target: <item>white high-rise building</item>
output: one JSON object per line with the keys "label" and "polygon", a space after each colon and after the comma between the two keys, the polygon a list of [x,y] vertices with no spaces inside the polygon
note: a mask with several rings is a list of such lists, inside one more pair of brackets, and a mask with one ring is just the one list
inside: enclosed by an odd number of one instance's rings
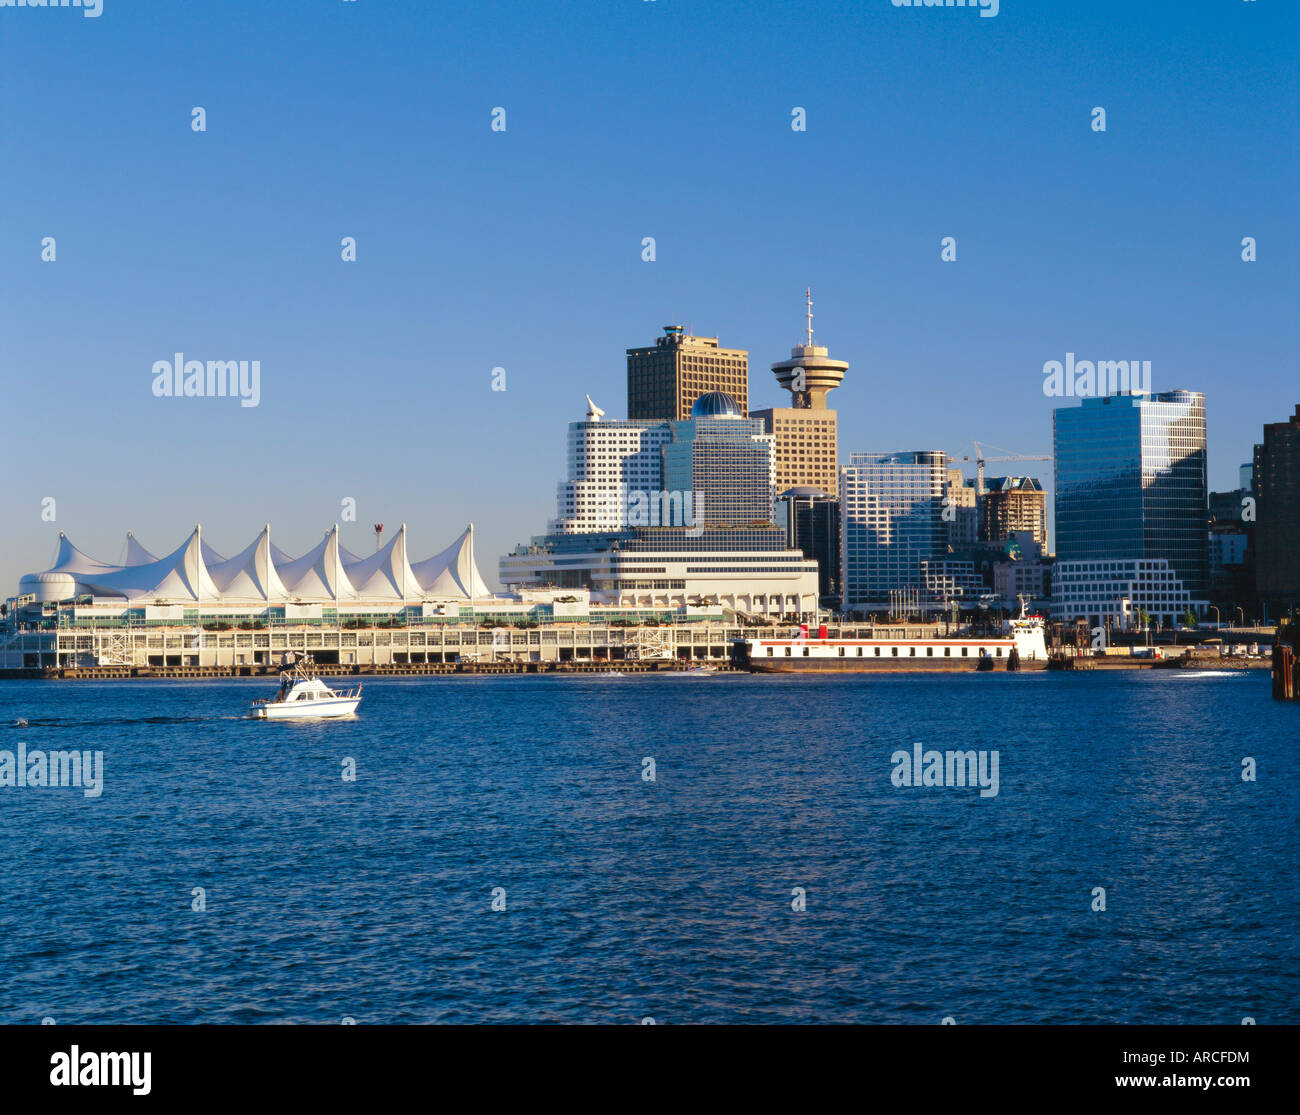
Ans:
{"label": "white high-rise building", "polygon": [[672,428],[663,421],[633,420],[605,420],[593,413],[585,420],[568,424],[567,478],[557,485],[557,518],[549,525],[551,534],[585,534],[620,530],[628,525],[628,502],[633,493],[656,493],[663,488],[663,446],[672,439]]}
{"label": "white high-rise building", "polygon": [[690,418],[678,421],[604,420],[600,408],[590,404],[587,420],[568,424],[568,478],[558,485],[558,514],[548,533],[500,558],[501,582],[521,592],[537,589],[570,589],[590,592],[590,600],[663,616],[673,610],[716,606],[742,614],[792,618],[817,615],[819,574],[817,562],[788,547],[784,530],[773,522],[773,438],[756,419],[747,418],[738,401],[723,392],[706,392],[692,402]]}

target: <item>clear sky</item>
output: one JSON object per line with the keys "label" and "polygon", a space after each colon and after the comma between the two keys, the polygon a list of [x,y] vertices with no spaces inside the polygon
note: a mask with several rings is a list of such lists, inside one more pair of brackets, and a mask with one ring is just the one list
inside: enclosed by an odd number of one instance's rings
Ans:
{"label": "clear sky", "polygon": [[[358,521],[342,524],[344,544],[367,552],[372,522],[409,523],[413,558],[437,552],[474,519],[482,572],[494,582],[498,554],[545,528],[564,469],[565,423],[583,415],[586,391],[615,418],[626,413],[625,353],[677,322],[751,353],[751,406],[783,403],[768,367],[802,337],[804,286],[814,287],[816,339],[852,365],[839,391],[840,451],[936,448],[971,455],[974,440],[1015,453],[1050,453],[1052,405],[1041,389],[1046,360],[1149,358],[1155,391],[1183,387],[1207,393],[1211,489],[1231,489],[1265,422],[1286,419],[1300,397],[1297,237],[1300,6],[1292,0],[1002,0],[993,19],[964,8],[895,8],[890,1],[640,0],[397,3],[386,0],[103,0],[103,10],[0,8],[0,364],[6,407],[0,442],[0,597],[51,560],[60,528],[93,556],[118,561],[127,527],[156,554],[171,551],[198,520],[218,551],[237,553],[268,520],[282,549],[305,551],[354,498]],[[261,405],[153,396],[153,363],[185,357],[261,361]],[[989,474],[1030,471],[1050,482],[1050,464],[989,465]],[[957,262],[939,259],[944,236],[957,238]],[[344,236],[356,237],[357,262],[340,260]],[[1258,262],[1241,261],[1245,236],[1257,238]],[[42,238],[55,237],[57,261],[42,262]],[[193,107],[206,109],[206,132],[191,130]],[[1106,132],[1092,130],[1093,107],[1107,110]],[[656,261],[641,260],[645,236],[656,238]],[[806,132],[791,129],[794,107],[806,109]],[[506,108],[506,131],[490,128],[496,106]],[[506,368],[506,391],[491,390],[496,366]]]}

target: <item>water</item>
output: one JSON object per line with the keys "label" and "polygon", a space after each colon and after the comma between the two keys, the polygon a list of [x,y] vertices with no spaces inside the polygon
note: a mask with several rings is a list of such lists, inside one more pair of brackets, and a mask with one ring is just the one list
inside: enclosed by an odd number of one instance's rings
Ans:
{"label": "water", "polygon": [[[848,677],[499,677],[368,680],[357,720],[312,724],[251,722],[237,717],[270,682],[0,682],[0,749],[102,749],[105,792],[91,800],[76,789],[0,788],[0,1022],[363,1022],[779,1022],[1148,1023],[1297,1022],[1300,981],[1296,926],[1300,708],[1271,701],[1266,672],[1205,674],[1176,672]],[[999,750],[1000,791],[894,787],[889,756],[919,740],[928,746]],[[1257,782],[1242,781],[1242,757],[1257,760]],[[657,782],[642,780],[643,757],[655,758]],[[194,887],[206,888],[206,912],[192,911]],[[807,912],[792,910],[794,887],[806,889]],[[1094,887],[1106,888],[1106,911],[1092,911]],[[356,759],[357,781],[342,780],[344,757]],[[495,887],[505,888],[506,911],[492,911]]]}

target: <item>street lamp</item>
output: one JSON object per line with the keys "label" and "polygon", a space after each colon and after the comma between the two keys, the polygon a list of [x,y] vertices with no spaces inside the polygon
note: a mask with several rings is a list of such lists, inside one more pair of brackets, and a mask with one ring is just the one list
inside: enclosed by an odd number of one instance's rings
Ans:
{"label": "street lamp", "polygon": [[1241,614],[1241,621],[1239,625],[1241,627],[1245,627],[1244,620],[1244,610],[1241,606],[1237,606],[1234,611]]}
{"label": "street lamp", "polygon": [[1216,630],[1220,627],[1220,615],[1218,606],[1209,605],[1210,609],[1214,611],[1216,614],[1215,626]]}

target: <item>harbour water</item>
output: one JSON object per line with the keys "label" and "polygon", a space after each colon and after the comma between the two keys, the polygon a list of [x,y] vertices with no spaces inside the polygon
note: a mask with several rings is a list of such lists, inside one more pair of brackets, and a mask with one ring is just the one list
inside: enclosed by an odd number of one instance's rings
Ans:
{"label": "harbour water", "polygon": [[[1271,700],[1264,671],[843,677],[523,676],[367,680],[359,717],[330,723],[264,723],[240,718],[268,681],[0,682],[0,749],[103,751],[103,792],[31,786],[0,789],[0,1023],[472,1022],[703,1023],[727,1022],[1002,1023],[1295,1023],[1300,1002],[1300,937],[1297,933],[1300,707]],[[894,785],[892,756],[922,747],[998,752],[998,789]]]}

